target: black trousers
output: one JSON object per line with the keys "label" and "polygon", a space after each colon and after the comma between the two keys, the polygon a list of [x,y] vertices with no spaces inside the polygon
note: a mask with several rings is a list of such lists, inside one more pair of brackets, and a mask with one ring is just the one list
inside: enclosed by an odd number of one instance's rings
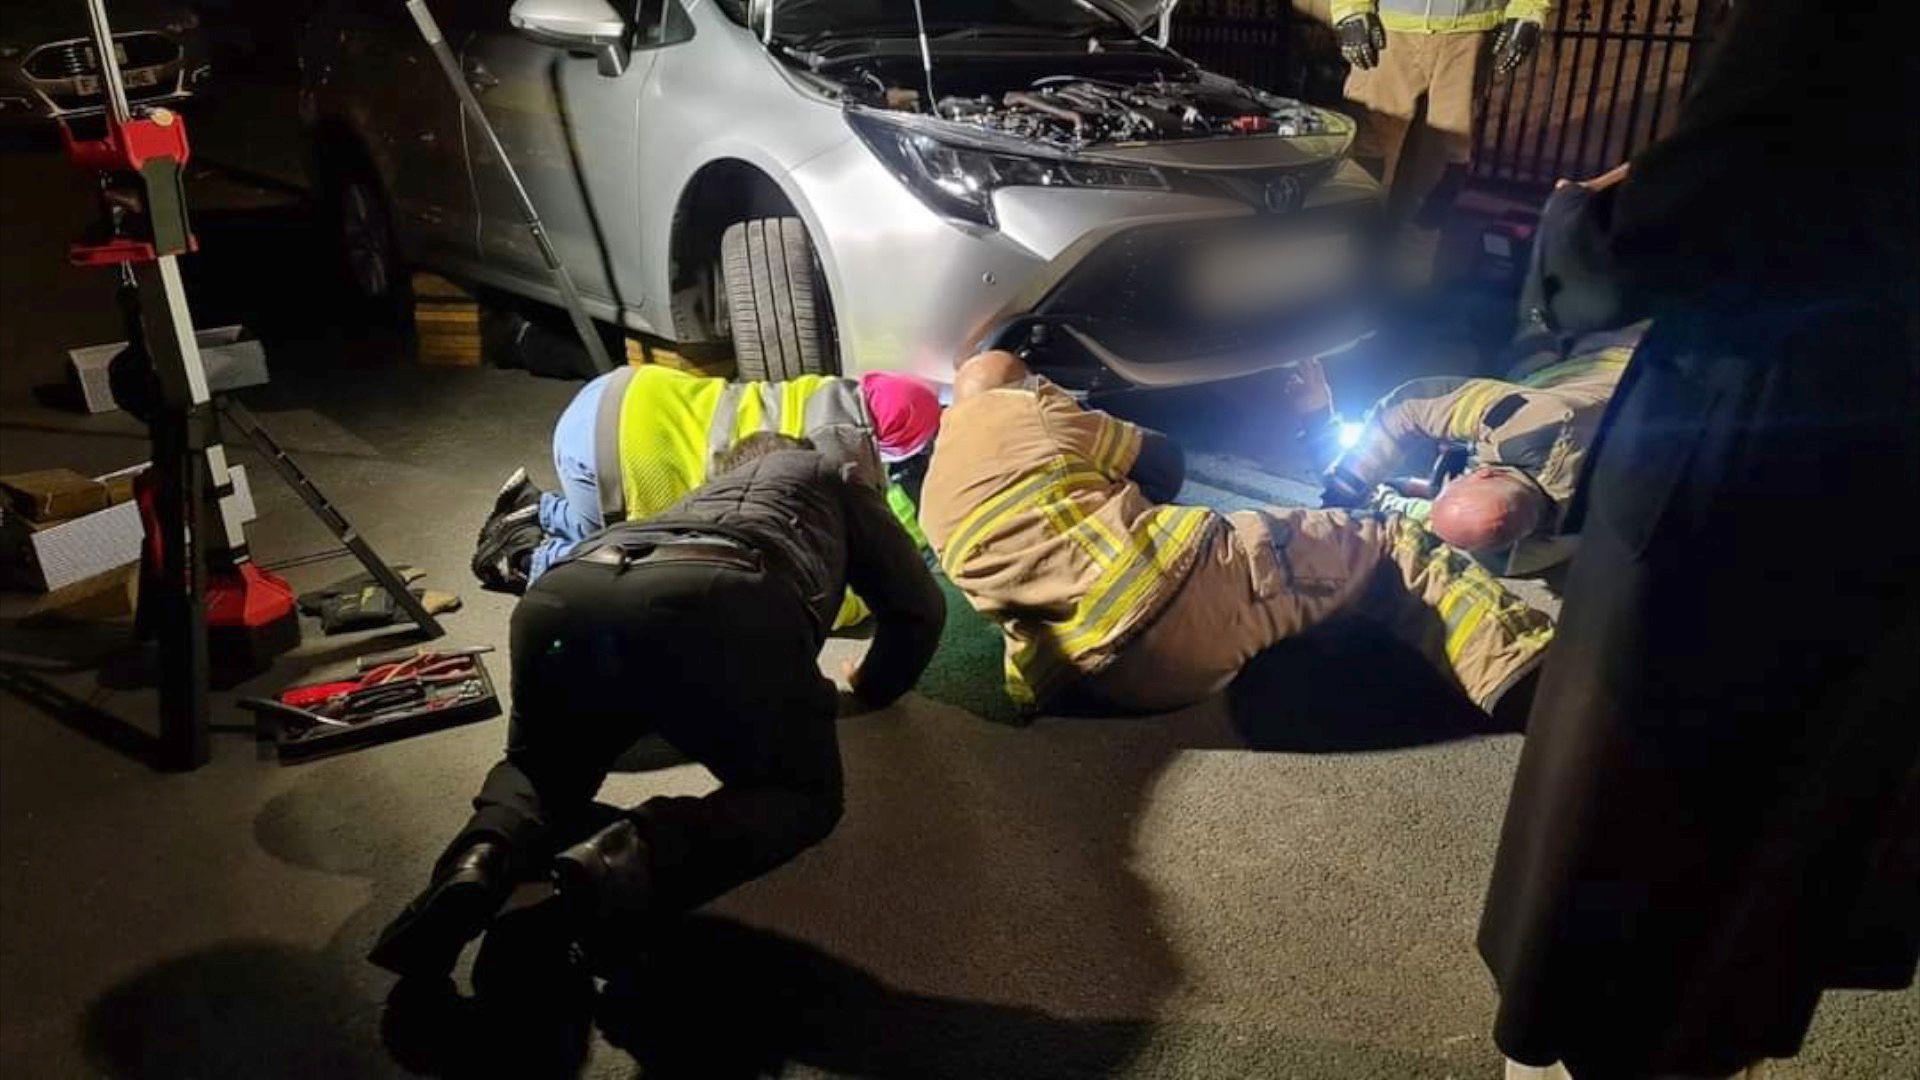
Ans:
{"label": "black trousers", "polygon": [[836,728],[837,692],[817,667],[818,636],[811,616],[792,587],[763,571],[686,561],[617,566],[574,560],[542,574],[514,611],[511,627],[513,705],[506,756],[487,776],[468,824],[448,850],[448,857],[480,838],[507,843],[520,874],[537,875],[553,853],[606,823],[593,799],[613,762],[639,738],[654,732],[714,773],[722,785],[706,797],[656,797],[630,810],[651,853],[653,911],[658,916],[695,907],[784,863],[830,833],[842,812],[842,775]]}

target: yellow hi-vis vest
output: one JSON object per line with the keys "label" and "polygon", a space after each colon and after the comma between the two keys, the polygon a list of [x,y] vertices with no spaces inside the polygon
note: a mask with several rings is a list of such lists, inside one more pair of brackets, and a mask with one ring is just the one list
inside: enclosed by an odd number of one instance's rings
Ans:
{"label": "yellow hi-vis vest", "polygon": [[1507,19],[1523,19],[1544,23],[1552,5],[1550,0],[1332,0],[1328,22],[1334,26],[1350,16],[1375,12],[1386,29],[1404,33],[1454,33],[1490,30]]}
{"label": "yellow hi-vis vest", "polygon": [[706,481],[713,457],[753,433],[768,431],[809,439],[828,457],[855,465],[855,476],[878,491],[885,489],[885,472],[872,439],[872,422],[855,381],[814,374],[782,382],[729,382],[657,365],[633,365],[616,371],[602,396],[596,420],[595,456],[603,522],[641,519],[660,513]]}
{"label": "yellow hi-vis vest", "polygon": [[[855,477],[883,491],[887,477],[872,438],[873,425],[856,381],[812,374],[781,382],[731,382],[718,378],[698,376],[659,365],[630,365],[615,372],[601,397],[596,418],[595,460],[603,523],[644,519],[665,510],[705,482],[713,457],[753,433],[768,431],[809,439],[828,457],[855,465]],[[849,590],[834,621],[837,630],[866,619],[869,609]]]}

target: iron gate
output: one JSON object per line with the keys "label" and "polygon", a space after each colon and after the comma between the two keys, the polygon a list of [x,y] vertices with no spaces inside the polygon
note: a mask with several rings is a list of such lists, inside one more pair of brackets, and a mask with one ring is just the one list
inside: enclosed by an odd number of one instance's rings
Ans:
{"label": "iron gate", "polygon": [[1294,55],[1293,30],[1294,15],[1290,0],[1188,0],[1175,10],[1169,43],[1177,51],[1206,68],[1262,88],[1297,96],[1296,89],[1303,68]]}
{"label": "iron gate", "polygon": [[1702,54],[1721,4],[1716,0],[1583,1],[1558,4],[1539,50],[1513,77],[1493,85],[1479,118],[1473,172],[1477,179],[1543,186],[1561,177],[1581,178],[1607,170],[1669,131],[1698,58]]}
{"label": "iron gate", "polygon": [[[1537,52],[1514,76],[1491,85],[1475,134],[1474,176],[1477,180],[1540,187],[1562,177],[1583,177],[1610,168],[1668,131],[1724,0],[1559,0]],[[1175,11],[1171,45],[1205,67],[1280,93],[1338,107],[1343,69],[1332,33],[1315,20],[1296,14],[1291,0],[1187,0]]]}

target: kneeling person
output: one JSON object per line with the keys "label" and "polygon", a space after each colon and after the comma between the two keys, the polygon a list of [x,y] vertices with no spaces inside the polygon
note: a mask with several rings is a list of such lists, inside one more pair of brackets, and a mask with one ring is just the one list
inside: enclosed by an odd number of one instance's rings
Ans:
{"label": "kneeling person", "polygon": [[[835,723],[838,692],[818,669],[817,653],[848,586],[873,609],[878,623],[870,650],[851,682],[857,698],[879,707],[910,689],[932,656],[944,618],[944,601],[929,572],[880,496],[798,439],[767,433],[751,437],[716,459],[713,479],[675,506],[643,522],[616,525],[586,540],[534,582],[514,613],[511,630],[513,709],[505,758],[486,776],[470,820],[437,863],[429,886],[383,933],[369,958],[406,977],[446,975],[464,944],[483,931],[516,882],[553,874],[584,938],[635,932],[653,917],[690,909],[779,866],[829,834],[842,814],[842,776]],[[722,785],[704,798],[655,797],[556,857],[554,852],[593,830],[594,796],[616,757],[647,733],[656,733],[710,770]]]}
{"label": "kneeling person", "polygon": [[1191,704],[1223,688],[1256,653],[1343,610],[1371,613],[1434,658],[1479,706],[1490,711],[1537,664],[1551,634],[1549,620],[1514,597],[1486,571],[1399,515],[1285,508],[1229,514],[1170,503],[1182,481],[1179,457],[1162,436],[1081,405],[1007,353],[990,351],[962,365],[923,489],[921,522],[947,573],[976,609],[999,623],[1006,638],[1006,675],[1010,697],[1031,708],[1070,686],[1115,706],[1159,710]]}

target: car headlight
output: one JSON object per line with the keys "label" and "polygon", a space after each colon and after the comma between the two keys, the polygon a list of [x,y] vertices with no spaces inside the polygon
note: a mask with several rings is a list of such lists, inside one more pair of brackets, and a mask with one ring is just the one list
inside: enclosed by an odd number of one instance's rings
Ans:
{"label": "car headlight", "polygon": [[916,196],[938,213],[980,225],[995,226],[991,194],[999,188],[1015,186],[1065,187],[1094,189],[1167,190],[1166,180],[1153,168],[1117,165],[992,146],[961,133],[937,129],[933,120],[904,121],[852,109],[846,115],[854,131]]}

